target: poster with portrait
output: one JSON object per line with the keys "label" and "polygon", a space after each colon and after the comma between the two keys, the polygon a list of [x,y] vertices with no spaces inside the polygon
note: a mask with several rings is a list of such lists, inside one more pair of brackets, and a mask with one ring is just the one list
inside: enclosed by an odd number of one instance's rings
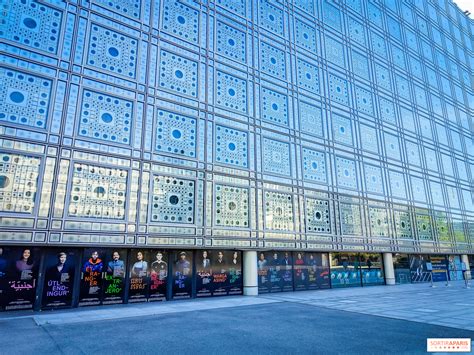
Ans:
{"label": "poster with portrait", "polygon": [[148,298],[149,284],[149,280],[150,270],[151,264],[149,260],[149,254],[147,251],[139,249],[131,249],[131,255],[129,265],[129,283],[128,302],[132,303],[139,302],[146,302]]}
{"label": "poster with portrait", "polygon": [[269,268],[269,264],[268,260],[269,254],[268,252],[258,252],[257,266],[258,272],[257,270],[258,276],[258,288],[259,294],[267,293],[270,292],[271,288]]}
{"label": "poster with portrait", "polygon": [[167,290],[168,268],[169,259],[169,255],[167,251],[161,250],[153,250],[149,252],[150,258],[148,259],[152,260],[150,267],[150,278],[149,295],[148,301],[162,301],[166,300]]}
{"label": "poster with portrait", "polygon": [[314,253],[294,252],[294,264],[293,268],[294,276],[295,290],[308,290],[330,288],[329,264],[328,253]]}
{"label": "poster with portrait", "polygon": [[105,270],[106,270],[104,256],[105,258],[105,250],[94,248],[88,248],[84,250],[81,266],[80,297],[79,298],[79,306],[99,305],[101,303],[103,290],[103,281]]}
{"label": "poster with portrait", "polygon": [[196,297],[207,297],[212,296],[213,284],[212,270],[213,258],[213,252],[209,250],[200,250],[196,252]]}
{"label": "poster with portrait", "polygon": [[44,262],[45,266],[45,273],[42,300],[42,307],[47,308],[70,307],[72,302],[74,287],[75,268],[77,260],[77,252],[74,250],[63,250],[51,250],[46,253]]}
{"label": "poster with portrait", "polygon": [[222,250],[214,251],[212,262],[212,296],[220,296],[227,295],[227,290],[229,283],[229,271],[228,258],[230,257],[227,252]]}
{"label": "poster with portrait", "polygon": [[172,281],[172,299],[178,299],[191,298],[192,296],[193,259],[193,251],[188,251],[183,250],[174,252],[174,259],[172,267],[173,278]]}
{"label": "poster with portrait", "polygon": [[449,255],[448,257],[448,261],[449,277],[450,281],[455,281],[462,280],[464,279],[463,274],[461,257],[458,255]]}
{"label": "poster with portrait", "polygon": [[102,304],[114,304],[123,303],[124,299],[125,289],[126,265],[127,255],[127,250],[123,249],[107,249],[105,257],[106,262],[104,266],[105,270],[105,274],[103,290],[104,290]]}
{"label": "poster with portrait", "polygon": [[32,309],[34,305],[36,293],[39,265],[40,263],[40,251],[38,248],[26,247],[0,247],[0,309],[7,310]]}
{"label": "poster with portrait", "polygon": [[292,258],[290,252],[285,252],[272,251],[268,252],[260,252],[258,262],[259,289],[262,293],[270,292],[293,291],[293,279]]}
{"label": "poster with portrait", "polygon": [[229,262],[228,267],[228,290],[227,295],[239,295],[243,294],[243,285],[242,262],[242,252],[234,251],[228,251],[228,258]]}

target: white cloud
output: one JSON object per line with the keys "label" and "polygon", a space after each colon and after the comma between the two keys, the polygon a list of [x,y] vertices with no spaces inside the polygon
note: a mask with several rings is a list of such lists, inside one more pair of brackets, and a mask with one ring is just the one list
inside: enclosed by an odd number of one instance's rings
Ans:
{"label": "white cloud", "polygon": [[471,13],[470,16],[471,19],[474,19],[474,1],[470,0],[454,0],[454,3],[458,5],[459,8],[463,11],[468,11]]}

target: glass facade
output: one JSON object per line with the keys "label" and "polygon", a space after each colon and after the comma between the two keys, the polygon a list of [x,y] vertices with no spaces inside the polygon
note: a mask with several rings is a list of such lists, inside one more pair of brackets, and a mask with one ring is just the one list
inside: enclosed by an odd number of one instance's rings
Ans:
{"label": "glass facade", "polygon": [[[140,248],[145,253],[161,249],[174,268],[179,257],[166,249],[242,249],[315,252],[361,253],[354,270],[357,279],[373,285],[384,281],[381,260],[363,253],[474,254],[474,166],[473,23],[449,0],[343,0],[180,0],[66,0],[0,0],[0,246],[17,246],[122,247],[125,261],[127,248]],[[111,275],[105,270],[99,282],[101,288],[125,288],[119,279],[129,275]],[[185,275],[173,269],[168,280],[183,278],[184,290],[164,290],[178,297],[190,296]],[[135,276],[136,298],[150,298],[149,290],[138,292],[147,275]],[[288,279],[307,274],[305,266],[287,273]],[[355,260],[328,258],[338,267]],[[95,302],[122,302],[121,294]],[[72,248],[65,257],[74,260],[80,257]],[[74,276],[77,281],[95,277],[81,273]],[[55,254],[44,256],[54,264]],[[68,297],[50,302],[71,302]]]}

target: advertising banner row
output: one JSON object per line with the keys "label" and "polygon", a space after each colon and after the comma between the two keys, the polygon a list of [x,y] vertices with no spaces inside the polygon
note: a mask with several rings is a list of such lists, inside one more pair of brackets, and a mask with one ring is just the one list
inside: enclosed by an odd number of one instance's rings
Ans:
{"label": "advertising banner row", "polygon": [[415,283],[422,282],[435,282],[464,280],[463,270],[468,266],[463,264],[459,255],[435,255],[419,254],[415,255],[399,254],[394,254],[394,266],[396,282],[399,283],[407,283],[411,282]]}
{"label": "advertising banner row", "polygon": [[242,294],[242,273],[241,252],[233,251],[205,251],[133,249],[106,249],[96,248],[80,249],[76,248],[50,249],[10,247],[0,247],[0,310],[30,309],[35,308],[49,309],[53,308],[134,302],[161,301],[169,299],[177,299]]}
{"label": "advertising banner row", "polygon": [[299,290],[310,290],[331,288],[330,273],[328,257],[328,253],[285,252],[270,251],[259,253],[258,264],[258,281],[259,293],[277,292]]}

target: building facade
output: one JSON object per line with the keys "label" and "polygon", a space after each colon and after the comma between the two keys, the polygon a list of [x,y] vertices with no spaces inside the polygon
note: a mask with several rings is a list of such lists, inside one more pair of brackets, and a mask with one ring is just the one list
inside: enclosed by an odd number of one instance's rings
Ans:
{"label": "building facade", "polygon": [[[163,299],[209,295],[242,293],[242,285],[255,290],[257,281],[261,292],[384,283],[384,260],[387,281],[428,281],[426,261],[453,280],[474,252],[473,33],[473,22],[449,0],[366,0],[181,0],[1,0],[0,21],[0,278],[4,309],[110,303],[132,300]],[[225,257],[225,267],[210,269],[205,259],[216,266]],[[17,301],[20,292],[30,295]]]}

